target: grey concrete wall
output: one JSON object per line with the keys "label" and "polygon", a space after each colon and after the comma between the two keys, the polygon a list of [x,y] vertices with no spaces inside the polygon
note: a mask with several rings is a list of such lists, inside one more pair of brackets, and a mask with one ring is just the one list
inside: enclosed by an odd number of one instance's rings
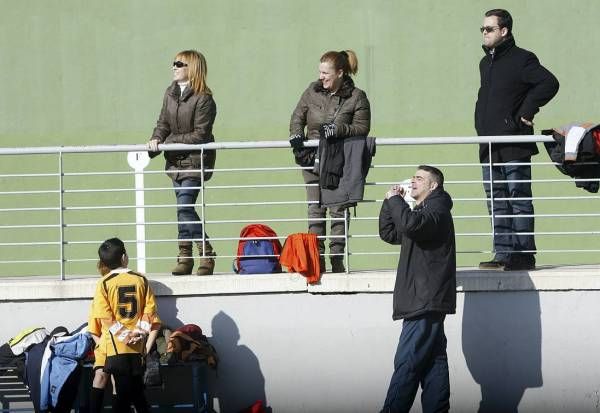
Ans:
{"label": "grey concrete wall", "polygon": [[[381,406],[392,370],[392,362],[402,323],[391,321],[391,310],[393,273],[332,277],[320,287],[328,293],[311,291],[285,292],[280,285],[271,292],[231,293],[235,290],[248,291],[248,280],[230,276],[231,290],[223,289],[223,294],[199,295],[188,285],[189,295],[168,295],[165,290],[178,291],[180,280],[165,278],[154,281],[155,289],[163,294],[158,300],[161,317],[171,327],[190,322],[200,325],[219,351],[221,362],[214,395],[222,412],[233,412],[263,396],[275,412],[376,412]],[[598,367],[600,271],[593,267],[576,273],[543,271],[527,274],[460,273],[457,315],[448,316],[446,326],[451,383],[451,405],[454,412],[477,411],[480,404],[504,412],[593,412],[599,410],[600,373]],[[3,315],[0,336],[2,342],[26,325],[42,325],[51,328],[60,324],[73,328],[86,320],[90,298],[26,301],[9,299],[10,288],[4,285],[0,293],[0,310]],[[223,280],[198,280],[190,278],[187,283],[219,283]],[[418,398],[413,411],[420,412]],[[94,279],[82,282],[93,286]],[[299,284],[292,278],[289,286]]]}

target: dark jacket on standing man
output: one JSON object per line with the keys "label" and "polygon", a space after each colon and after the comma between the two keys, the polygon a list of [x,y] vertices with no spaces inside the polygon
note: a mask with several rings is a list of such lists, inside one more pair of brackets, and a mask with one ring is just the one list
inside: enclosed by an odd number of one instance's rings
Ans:
{"label": "dark jacket on standing man", "polygon": [[379,236],[387,243],[401,245],[401,251],[398,266],[393,298],[393,320],[413,318],[428,313],[454,314],[456,307],[456,260],[455,235],[451,209],[453,205],[450,195],[441,188],[436,188],[424,201],[412,210],[402,197],[396,196],[384,200],[379,217]]}
{"label": "dark jacket on standing man", "polygon": [[[217,111],[212,95],[208,94],[195,94],[191,87],[186,87],[182,95],[178,83],[174,81],[167,89],[164,96],[162,109],[151,139],[156,139],[162,144],[202,144],[214,142],[212,131]],[[200,172],[176,171],[183,169],[201,169],[202,156],[200,151],[169,151],[165,152],[167,174],[174,180],[179,180],[183,178],[201,178]],[[204,169],[213,169],[216,155],[214,150],[205,150],[203,163]],[[212,171],[204,174],[204,180],[210,179]]]}
{"label": "dark jacket on standing man", "polygon": [[[483,46],[486,55],[481,60],[479,66],[481,81],[475,112],[475,128],[479,136],[514,135],[533,135],[533,128],[522,123],[521,117],[533,122],[534,114],[555,96],[559,88],[559,82],[553,74],[541,65],[535,54],[516,46],[514,38],[510,36],[493,50]],[[533,143],[492,144],[492,162],[506,162],[530,157],[538,153],[537,145]],[[488,144],[480,144],[480,162],[488,162]]]}

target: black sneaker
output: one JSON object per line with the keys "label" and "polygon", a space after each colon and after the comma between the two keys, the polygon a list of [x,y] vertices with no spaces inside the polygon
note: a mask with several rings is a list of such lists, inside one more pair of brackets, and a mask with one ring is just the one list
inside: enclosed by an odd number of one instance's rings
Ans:
{"label": "black sneaker", "polygon": [[345,273],[346,271],[343,262],[343,257],[337,256],[333,257],[331,257],[330,261],[332,269],[331,272],[334,273]]}
{"label": "black sneaker", "polygon": [[512,254],[511,257],[504,267],[504,271],[528,271],[535,270],[536,261],[534,254]]}
{"label": "black sneaker", "polygon": [[505,269],[505,262],[496,260],[494,258],[494,260],[482,262],[479,263],[479,269],[483,270],[487,270],[502,271]]}

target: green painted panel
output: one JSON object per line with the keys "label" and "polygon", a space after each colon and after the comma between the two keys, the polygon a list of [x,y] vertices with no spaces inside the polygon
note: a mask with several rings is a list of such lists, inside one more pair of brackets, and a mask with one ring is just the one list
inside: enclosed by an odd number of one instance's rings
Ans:
{"label": "green painted panel", "polygon": [[[156,120],[163,92],[170,80],[170,63],[177,50],[196,47],[208,57],[210,83],[220,110],[215,129],[218,139],[232,140],[285,138],[290,113],[303,89],[316,77],[318,59],[325,50],[352,48],[358,53],[360,69],[356,83],[367,91],[373,106],[373,136],[395,136],[473,134],[472,115],[478,80],[477,63],[481,55],[479,31],[483,12],[493,4],[480,1],[313,1],[130,1],[1,1],[0,25],[0,95],[0,135],[4,146],[62,144],[135,142],[146,141]],[[504,1],[503,5],[514,13],[517,44],[535,51],[542,62],[555,73],[563,85],[557,97],[538,117],[540,127],[577,119],[597,117],[598,88],[593,87],[598,59],[591,51],[600,49],[600,37],[592,35],[600,10],[597,0],[580,0],[571,3],[557,0]]]}
{"label": "green painted panel", "polygon": [[[286,139],[290,115],[303,89],[317,77],[318,58],[324,51],[354,48],[360,61],[356,84],[366,90],[373,108],[372,136],[473,136],[473,108],[479,80],[477,67],[481,54],[479,28],[484,11],[498,4],[479,0],[363,1],[354,0],[170,1],[17,1],[0,0],[0,147],[143,143],[148,139],[158,116],[163,93],[170,82],[171,61],[178,50],[196,47],[208,58],[209,79],[219,110],[214,132],[219,141]],[[552,127],[574,120],[599,120],[600,89],[596,87],[598,60],[592,50],[600,50],[600,37],[594,35],[600,8],[598,0],[567,2],[560,0],[508,0],[501,3],[513,13],[515,38],[520,46],[535,51],[542,63],[555,73],[561,82],[560,94],[536,117],[536,128]],[[476,149],[470,145],[440,150],[424,147],[380,149],[375,163],[425,163],[476,162]],[[209,208],[208,219],[285,216],[304,217],[305,206],[299,205],[286,211],[279,208]],[[64,162],[68,171],[105,170],[128,170],[124,156],[72,156]],[[234,175],[220,172],[210,185],[250,182],[302,182],[298,173]],[[110,226],[99,229],[66,228],[66,236],[83,242],[118,235],[132,240],[133,228]],[[16,157],[4,159],[2,171],[57,171],[56,157],[38,156],[24,162]],[[92,260],[67,266],[70,274],[93,273],[94,243],[66,245],[67,257]],[[66,222],[123,222],[132,219],[133,213],[66,211]],[[586,237],[544,237],[538,241],[539,248],[597,247],[598,235]],[[67,194],[66,200],[73,205],[90,205],[100,202],[133,203],[133,193],[116,193],[111,195]],[[0,197],[0,205],[57,206],[57,194]],[[539,219],[537,230],[591,229],[596,220]],[[262,163],[261,158],[241,151],[225,151],[220,154],[217,168]],[[0,222],[58,223],[56,211],[2,215]],[[126,177],[113,177],[101,183],[89,178],[66,178],[69,187],[81,188],[87,185],[125,187],[132,184]],[[55,188],[56,178],[46,178],[27,184],[0,177],[2,190]],[[535,195],[562,194],[584,195],[571,184],[536,184]],[[587,253],[568,257],[548,253],[541,258],[544,263],[593,262],[597,259]],[[465,237],[458,240],[460,251],[489,249],[487,238]],[[373,170],[369,180],[386,181],[408,177],[413,171]],[[454,197],[482,197],[483,192],[479,185],[450,185]],[[478,167],[447,170],[448,180],[480,179]],[[487,219],[458,221],[457,228],[464,232],[487,231]],[[169,243],[149,244],[149,257],[173,256],[176,251]],[[484,202],[459,203],[456,214],[486,214]],[[149,239],[174,238],[174,228],[168,225],[149,228]],[[147,213],[149,220],[174,220],[174,208],[155,208]],[[564,212],[564,206],[555,201],[536,202],[536,213]],[[362,250],[394,250],[370,239],[356,239],[351,242]],[[568,209],[582,212],[600,210],[597,199],[569,204]],[[291,165],[291,157],[275,150],[260,152],[280,166]],[[150,203],[173,203],[171,189],[147,194]],[[212,228],[210,236],[234,236],[241,226],[230,224]],[[354,220],[351,229],[358,234],[374,233],[374,221]],[[280,234],[304,230],[303,222],[273,225]],[[231,199],[231,191],[214,189],[208,196],[213,203]],[[359,217],[377,216],[377,203],[360,205]],[[150,186],[169,187],[169,180],[161,174],[147,178]],[[35,230],[36,237],[55,240],[58,228]],[[367,199],[381,198],[386,186],[367,187]],[[483,254],[472,253],[461,256],[460,265],[473,265]],[[536,177],[561,177],[552,167],[539,167]],[[285,199],[304,199],[301,188],[276,195]],[[28,248],[15,248],[10,259],[23,259],[32,255]],[[58,247],[36,248],[33,255],[53,257]],[[27,243],[31,235],[12,233],[1,237]],[[231,255],[235,249],[233,241],[221,244],[219,254]],[[152,272],[168,271],[171,261],[158,260]],[[378,266],[393,266],[396,255],[378,260]],[[372,262],[356,256],[357,267],[372,267]],[[27,266],[11,269],[11,273],[32,273]],[[154,160],[150,169],[160,171],[163,161]],[[222,259],[217,269],[226,272],[230,264]],[[547,161],[544,153],[534,160]],[[251,196],[240,191],[236,197]],[[276,196],[266,190],[264,197]]]}

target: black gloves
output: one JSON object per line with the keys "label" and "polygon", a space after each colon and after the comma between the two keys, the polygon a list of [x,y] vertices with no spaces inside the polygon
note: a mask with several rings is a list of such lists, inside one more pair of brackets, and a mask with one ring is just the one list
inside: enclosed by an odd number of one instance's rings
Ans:
{"label": "black gloves", "polygon": [[299,148],[303,147],[303,143],[306,139],[306,137],[300,134],[294,134],[289,137],[289,142],[292,148],[298,149]]}
{"label": "black gloves", "polygon": [[336,125],[332,123],[328,124],[324,124],[319,127],[319,131],[320,137],[326,139],[331,138],[336,136]]}

